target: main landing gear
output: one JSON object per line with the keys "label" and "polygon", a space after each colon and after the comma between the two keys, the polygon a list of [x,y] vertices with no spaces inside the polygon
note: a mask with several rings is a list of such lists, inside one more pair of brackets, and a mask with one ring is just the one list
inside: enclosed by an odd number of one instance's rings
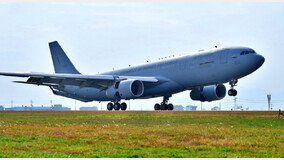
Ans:
{"label": "main landing gear", "polygon": [[231,85],[231,89],[228,90],[228,95],[231,96],[236,96],[237,94],[237,90],[234,89],[234,88],[237,84],[238,80],[237,79],[233,79],[228,83]]}
{"label": "main landing gear", "polygon": [[170,103],[169,105],[168,102],[170,96],[166,96],[166,98],[164,95],[163,102],[160,104],[158,104],[158,103],[154,105],[154,110],[173,110],[174,108],[173,104]]}
{"label": "main landing gear", "polygon": [[119,102],[111,103],[111,102],[107,104],[107,108],[109,111],[113,110],[113,109],[117,111],[121,109],[122,111],[123,109],[123,111],[127,109],[127,104],[123,102],[123,103],[120,104]]}

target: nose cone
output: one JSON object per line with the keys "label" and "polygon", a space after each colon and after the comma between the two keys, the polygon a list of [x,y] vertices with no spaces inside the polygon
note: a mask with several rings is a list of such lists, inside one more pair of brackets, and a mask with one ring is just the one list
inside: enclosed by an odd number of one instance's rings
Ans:
{"label": "nose cone", "polygon": [[256,61],[255,59],[257,67],[258,68],[263,65],[263,64],[265,60],[265,58],[261,55],[257,54],[256,57]]}
{"label": "nose cone", "polygon": [[257,54],[251,55],[251,59],[250,62],[251,60],[251,65],[248,66],[252,66],[250,68],[251,72],[253,72],[260,68],[263,64],[265,60],[265,59],[262,55]]}
{"label": "nose cone", "polygon": [[240,76],[238,77],[243,77],[250,74],[260,68],[263,64],[265,60],[266,59],[262,56],[258,54],[249,54],[246,56],[244,56],[244,58],[242,62],[243,65],[241,65],[242,70],[241,68],[240,71]]}

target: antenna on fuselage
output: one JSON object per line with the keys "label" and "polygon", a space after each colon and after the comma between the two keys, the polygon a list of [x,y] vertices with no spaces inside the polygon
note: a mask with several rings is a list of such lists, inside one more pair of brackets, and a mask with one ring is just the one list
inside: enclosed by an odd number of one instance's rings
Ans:
{"label": "antenna on fuselage", "polygon": [[217,46],[214,47],[217,48]]}

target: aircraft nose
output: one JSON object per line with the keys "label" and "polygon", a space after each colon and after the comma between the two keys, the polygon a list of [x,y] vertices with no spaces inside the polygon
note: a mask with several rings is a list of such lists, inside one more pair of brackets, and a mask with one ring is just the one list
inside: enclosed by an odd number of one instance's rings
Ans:
{"label": "aircraft nose", "polygon": [[257,54],[256,57],[256,62],[258,67],[262,66],[265,60],[265,58],[261,55]]}

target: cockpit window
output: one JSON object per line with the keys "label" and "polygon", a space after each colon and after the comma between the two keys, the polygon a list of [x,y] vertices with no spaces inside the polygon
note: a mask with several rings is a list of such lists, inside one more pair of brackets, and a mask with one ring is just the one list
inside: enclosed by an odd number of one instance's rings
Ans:
{"label": "cockpit window", "polygon": [[243,51],[239,54],[241,55],[252,54],[257,53],[253,50],[246,50],[244,51]]}

